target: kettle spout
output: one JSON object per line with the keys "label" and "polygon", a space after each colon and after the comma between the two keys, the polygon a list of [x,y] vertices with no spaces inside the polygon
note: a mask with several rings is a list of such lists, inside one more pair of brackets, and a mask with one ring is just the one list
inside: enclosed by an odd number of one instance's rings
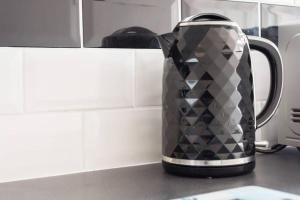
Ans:
{"label": "kettle spout", "polygon": [[159,43],[164,55],[167,59],[168,56],[169,58],[170,52],[176,40],[176,38],[174,34],[174,33],[170,32],[172,33],[168,33],[161,35],[157,36]]}

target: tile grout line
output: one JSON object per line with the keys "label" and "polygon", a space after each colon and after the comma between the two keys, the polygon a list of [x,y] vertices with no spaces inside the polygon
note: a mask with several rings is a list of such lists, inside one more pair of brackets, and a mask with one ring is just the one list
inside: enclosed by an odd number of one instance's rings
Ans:
{"label": "tile grout line", "polygon": [[112,111],[110,112],[121,111],[134,110],[138,111],[145,110],[155,110],[160,109],[163,107],[160,105],[152,105],[147,106],[143,106],[129,107],[124,107],[98,108],[85,108],[79,109],[81,108],[75,109],[59,109],[49,110],[33,111],[21,113],[1,113],[0,115],[6,116],[15,115],[15,116],[25,114],[31,115],[38,114],[45,114],[50,113],[48,114],[55,113],[67,113],[78,112],[76,113],[85,112],[83,113],[88,112],[99,111],[97,112],[106,111]]}
{"label": "tile grout line", "polygon": [[81,124],[82,122],[81,127],[81,141],[82,157],[82,170],[85,171],[86,169],[86,155],[85,148],[86,150],[85,145],[85,121],[86,115],[85,117],[86,113],[85,112],[81,112]]}
{"label": "tile grout line", "polygon": [[262,23],[262,11],[261,2],[258,2],[258,33],[259,35],[257,36],[261,37]]}
{"label": "tile grout line", "polygon": [[80,48],[83,48],[83,13],[82,15],[83,11],[83,0],[78,0],[79,4],[78,6],[79,8],[78,7],[79,11],[79,24],[80,40]]}
{"label": "tile grout line", "polygon": [[179,17],[178,21],[179,23],[182,19],[182,6],[181,8],[182,4],[182,0],[177,0],[178,8],[178,19]]}
{"label": "tile grout line", "polygon": [[22,114],[23,114],[27,113],[26,104],[26,83],[24,82],[26,82],[25,78],[26,80],[25,70],[26,72],[25,65],[25,49],[23,48],[21,49],[22,54],[21,75],[21,80],[22,78],[21,82],[22,86],[21,85],[22,91]]}
{"label": "tile grout line", "polygon": [[133,56],[133,73],[132,71],[133,75],[132,86],[133,91],[132,96],[133,100],[132,104],[133,108],[134,108],[138,107],[136,105],[136,95],[137,97],[136,92],[137,91],[136,84],[136,68],[137,70],[136,63],[137,63],[136,60],[136,51],[138,50],[132,50],[134,51]]}

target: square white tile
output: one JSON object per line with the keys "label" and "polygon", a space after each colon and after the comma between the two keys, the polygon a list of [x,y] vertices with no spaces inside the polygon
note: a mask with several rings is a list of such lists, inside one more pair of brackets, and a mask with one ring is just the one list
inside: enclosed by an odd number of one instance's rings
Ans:
{"label": "square white tile", "polygon": [[159,49],[151,49],[153,50],[145,49],[135,50],[135,71],[136,69],[135,77],[136,75],[135,82],[135,90],[136,88],[135,97],[135,106],[154,106],[161,105],[162,93],[162,85],[163,67],[164,59],[162,51]]}
{"label": "square white tile", "polygon": [[133,103],[134,65],[134,50],[102,49],[25,49],[25,82],[26,104],[26,111],[66,110],[71,109],[94,108],[131,107]]}
{"label": "square white tile", "polygon": [[22,88],[23,86],[22,61],[23,63],[22,49],[20,48],[0,48],[0,113],[19,113],[23,111],[23,92]]}
{"label": "square white tile", "polygon": [[48,114],[18,115],[12,115],[0,116],[0,171],[0,182],[3,182],[16,180],[50,176],[82,171],[83,167],[82,130],[82,115],[77,113],[71,113],[55,114],[56,113]]}
{"label": "square white tile", "polygon": [[113,168],[161,161],[161,109],[153,109],[149,110],[141,109],[126,109],[124,110],[118,110],[86,112],[84,116],[84,128],[85,136],[84,140],[85,152],[85,166],[86,170],[92,170]]}

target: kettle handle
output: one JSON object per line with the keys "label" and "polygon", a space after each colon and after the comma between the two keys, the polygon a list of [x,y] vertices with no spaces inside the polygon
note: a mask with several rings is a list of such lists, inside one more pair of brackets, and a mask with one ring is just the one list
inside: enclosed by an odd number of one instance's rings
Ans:
{"label": "kettle handle", "polygon": [[200,14],[197,14],[186,18],[181,21],[182,22],[190,22],[195,21],[199,19],[205,19],[214,20],[231,21],[230,19],[222,15],[213,13],[204,13]]}
{"label": "kettle handle", "polygon": [[266,56],[269,61],[270,70],[271,76],[271,85],[269,95],[266,104],[261,112],[256,116],[257,128],[261,127],[269,121],[275,113],[279,105],[281,99],[283,87],[283,68],[282,59],[279,51],[277,47],[274,43],[269,40],[260,37],[254,36],[248,36],[249,43],[250,49],[257,50],[261,52]]}

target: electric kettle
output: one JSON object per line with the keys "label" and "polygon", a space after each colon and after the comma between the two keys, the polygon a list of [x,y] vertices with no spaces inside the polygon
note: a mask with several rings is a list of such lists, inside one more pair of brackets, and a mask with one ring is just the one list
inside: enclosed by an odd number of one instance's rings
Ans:
{"label": "electric kettle", "polygon": [[[238,175],[251,172],[255,166],[255,130],[265,124],[274,114],[279,104],[281,98],[283,82],[282,61],[281,56],[277,48],[271,41],[258,37],[245,35],[238,24],[223,16],[215,14],[201,14],[189,17],[178,23],[173,32],[158,36],[159,42],[165,56],[163,82],[163,154],[162,161],[164,169],[168,172],[179,175],[207,177],[218,177]],[[255,113],[254,104],[255,99],[252,68],[250,57],[250,49],[257,50],[263,53],[269,60],[271,76],[271,83],[270,92],[265,107],[257,117]]]}

